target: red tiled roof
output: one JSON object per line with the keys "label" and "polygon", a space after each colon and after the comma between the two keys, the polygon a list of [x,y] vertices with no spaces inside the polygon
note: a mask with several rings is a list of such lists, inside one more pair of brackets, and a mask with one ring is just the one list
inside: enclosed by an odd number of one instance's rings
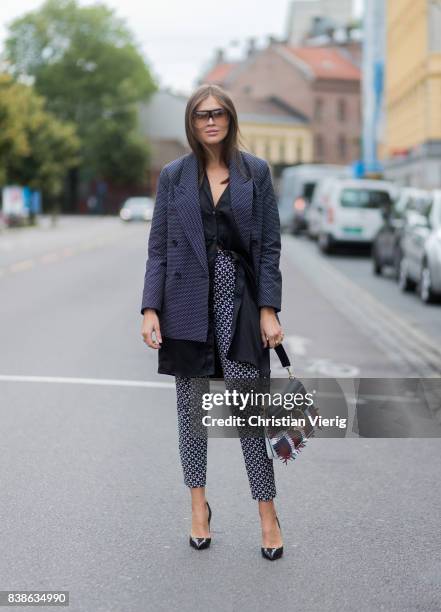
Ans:
{"label": "red tiled roof", "polygon": [[204,76],[203,81],[206,83],[222,83],[237,63],[231,62],[224,62],[217,65]]}
{"label": "red tiled roof", "polygon": [[286,45],[286,50],[305,63],[312,71],[315,77],[319,79],[332,79],[355,80],[360,80],[361,76],[359,68],[341,54],[337,49],[328,47],[298,47]]}

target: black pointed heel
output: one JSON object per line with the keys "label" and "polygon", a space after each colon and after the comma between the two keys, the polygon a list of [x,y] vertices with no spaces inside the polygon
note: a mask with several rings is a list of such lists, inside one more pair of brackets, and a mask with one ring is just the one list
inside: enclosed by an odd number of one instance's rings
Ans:
{"label": "black pointed heel", "polygon": [[[283,546],[276,548],[265,547],[261,547],[261,552],[263,557],[267,559],[272,561],[280,558],[283,554]],[[276,515],[276,519],[280,530],[281,532],[281,529],[278,517]]]}
{"label": "black pointed heel", "polygon": [[[191,535],[189,537],[189,542],[190,546],[198,550],[205,549],[209,547],[211,543],[211,537],[204,538],[204,537],[199,538]],[[209,503],[206,501],[209,513],[208,520],[208,525],[210,530],[210,524],[212,513]]]}

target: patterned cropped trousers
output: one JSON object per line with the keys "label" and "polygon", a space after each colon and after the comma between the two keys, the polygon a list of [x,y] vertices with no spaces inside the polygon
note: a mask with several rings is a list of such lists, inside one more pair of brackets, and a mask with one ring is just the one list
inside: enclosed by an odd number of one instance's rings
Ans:
{"label": "patterned cropped trousers", "polygon": [[[218,250],[215,261],[213,295],[213,313],[214,331],[224,374],[226,387],[229,379],[253,379],[259,377],[259,372],[253,364],[233,361],[226,358],[229,346],[234,304],[234,294],[236,271],[236,263],[227,251]],[[205,393],[209,390],[207,377],[196,378],[176,376],[179,449],[185,484],[189,487],[204,487],[206,483],[207,455],[207,437],[195,435],[191,419],[191,408],[201,383],[205,385]],[[267,455],[264,436],[253,437],[242,435],[239,427],[239,435],[252,498],[258,500],[270,500],[276,496],[273,462]]]}

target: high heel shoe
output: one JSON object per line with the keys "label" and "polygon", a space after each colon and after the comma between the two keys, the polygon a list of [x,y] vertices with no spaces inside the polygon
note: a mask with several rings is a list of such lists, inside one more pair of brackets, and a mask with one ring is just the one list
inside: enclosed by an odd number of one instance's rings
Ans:
{"label": "high heel shoe", "polygon": [[[209,547],[211,543],[211,537],[195,537],[191,535],[189,537],[189,545],[198,550],[205,549]],[[210,530],[210,524],[212,513],[208,501],[206,501],[209,513],[208,518],[208,525]]]}
{"label": "high heel shoe", "polygon": [[[272,561],[280,558],[283,554],[283,544],[282,546],[277,548],[265,547],[261,547],[261,552],[263,557],[267,559]],[[276,520],[278,524],[281,533],[281,529],[278,517],[276,515]]]}

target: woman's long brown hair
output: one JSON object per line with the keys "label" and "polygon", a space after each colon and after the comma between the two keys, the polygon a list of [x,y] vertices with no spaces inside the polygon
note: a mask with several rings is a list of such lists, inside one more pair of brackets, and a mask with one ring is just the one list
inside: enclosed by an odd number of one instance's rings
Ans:
{"label": "woman's long brown hair", "polygon": [[240,147],[245,148],[239,127],[237,113],[233,101],[226,91],[218,85],[210,84],[203,84],[194,91],[188,100],[185,113],[185,127],[187,139],[190,146],[198,161],[199,175],[199,185],[201,184],[205,167],[208,160],[208,148],[198,140],[192,120],[193,113],[200,102],[211,96],[215,97],[220,104],[229,112],[229,127],[228,132],[222,143],[221,159],[225,165],[229,165],[230,160],[235,160],[240,170],[244,175],[244,170],[240,155]]}

